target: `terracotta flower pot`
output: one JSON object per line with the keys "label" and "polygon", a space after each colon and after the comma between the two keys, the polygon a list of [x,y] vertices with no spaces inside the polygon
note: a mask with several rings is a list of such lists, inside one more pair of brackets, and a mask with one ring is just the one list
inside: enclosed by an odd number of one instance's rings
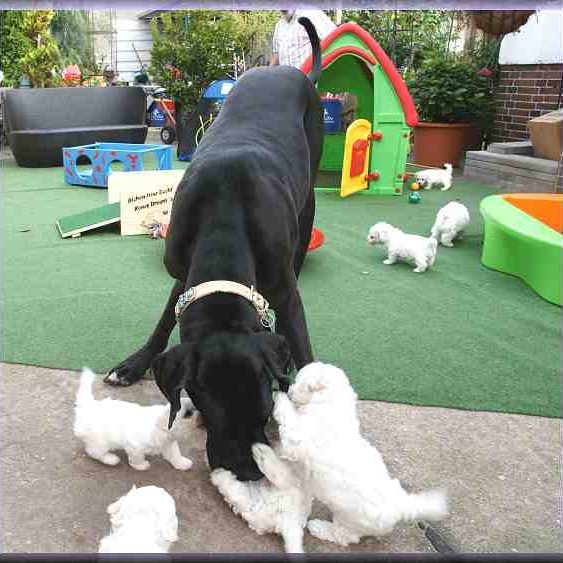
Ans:
{"label": "terracotta flower pot", "polygon": [[473,128],[472,124],[466,123],[439,123],[419,122],[414,131],[414,163],[434,167],[442,167],[446,163],[450,163],[456,168],[462,156],[471,134],[470,132]]}

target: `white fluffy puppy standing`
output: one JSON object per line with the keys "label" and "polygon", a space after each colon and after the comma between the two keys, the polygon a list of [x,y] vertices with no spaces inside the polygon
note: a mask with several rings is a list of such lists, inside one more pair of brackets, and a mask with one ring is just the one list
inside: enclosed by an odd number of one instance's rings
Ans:
{"label": "white fluffy puppy standing", "polygon": [[420,186],[427,190],[436,185],[442,185],[441,191],[445,191],[450,189],[452,184],[452,165],[448,163],[444,165],[444,169],[431,169],[420,171],[415,174],[416,182],[420,184]]}
{"label": "white fluffy puppy standing", "polygon": [[431,231],[431,237],[435,239],[444,246],[452,248],[454,239],[461,239],[464,230],[470,222],[470,216],[469,211],[466,206],[456,201],[452,201],[445,205],[438,211],[437,216]]}
{"label": "white fluffy puppy standing", "polygon": [[446,493],[436,491],[408,494],[397,479],[392,479],[378,450],[362,437],[356,411],[356,395],[343,371],[332,365],[315,362],[301,368],[287,394],[278,393],[275,400],[274,417],[279,422],[280,444],[280,455],[300,464],[310,485],[312,496],[325,504],[332,511],[333,521],[310,520],[307,528],[316,537],[343,545],[359,542],[363,536],[378,536],[390,533],[398,522],[420,519],[437,520],[447,516]]}
{"label": "white fluffy puppy standing", "polygon": [[414,262],[416,266],[414,272],[425,272],[428,267],[433,265],[435,261],[437,250],[437,241],[434,239],[405,233],[399,229],[385,222],[378,222],[370,228],[366,239],[369,244],[383,244],[387,250],[388,257],[383,263],[388,265],[393,264],[398,260],[409,262]]}
{"label": "white fluffy puppy standing", "polygon": [[[187,470],[191,468],[193,462],[181,454],[177,438],[179,423],[174,424],[172,429],[168,431],[168,424],[170,405],[141,406],[135,403],[111,399],[95,400],[92,391],[92,385],[96,375],[85,367],[82,372],[75,405],[74,435],[84,443],[86,453],[91,457],[107,465],[117,465],[120,461],[119,457],[110,451],[117,450],[125,450],[130,466],[137,470],[147,470],[151,466],[144,456],[161,454],[176,470]],[[194,414],[193,405],[189,398],[181,398],[180,418],[188,418]]]}
{"label": "white fluffy puppy standing", "polygon": [[138,488],[134,484],[130,491],[115,502],[108,506],[107,511],[110,516],[112,532],[101,540],[98,553],[167,553],[171,544],[177,540],[178,522],[174,500],[167,491],[159,487],[149,486]]}
{"label": "white fluffy puppy standing", "polygon": [[259,534],[276,533],[283,536],[285,553],[303,553],[303,532],[312,508],[312,497],[306,482],[300,479],[289,462],[280,459],[274,450],[266,444],[254,444],[252,448],[254,459],[265,477],[259,481],[240,482],[230,470],[216,469],[211,474],[211,480],[236,514],[240,514],[247,522],[250,528]]}

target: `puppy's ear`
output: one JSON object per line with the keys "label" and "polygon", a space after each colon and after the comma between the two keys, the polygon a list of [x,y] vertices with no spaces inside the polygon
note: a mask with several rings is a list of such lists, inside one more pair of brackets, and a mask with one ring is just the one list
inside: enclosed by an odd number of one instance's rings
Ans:
{"label": "puppy's ear", "polygon": [[258,343],[260,351],[267,373],[272,380],[278,380],[280,391],[287,392],[290,384],[290,380],[288,374],[293,365],[293,360],[291,355],[291,351],[286,339],[281,335],[264,331],[257,334]]}
{"label": "puppy's ear", "polygon": [[181,404],[180,397],[182,389],[186,388],[190,380],[194,377],[195,359],[195,354],[192,346],[180,344],[163,353],[157,355],[151,363],[151,367],[158,387],[170,403],[170,414],[168,422],[168,429],[171,428],[177,413],[181,408]]}

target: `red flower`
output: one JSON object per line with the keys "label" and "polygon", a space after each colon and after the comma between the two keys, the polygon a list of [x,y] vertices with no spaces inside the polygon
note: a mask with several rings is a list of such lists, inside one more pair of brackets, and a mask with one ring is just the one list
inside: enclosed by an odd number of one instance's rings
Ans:
{"label": "red flower", "polygon": [[68,85],[76,85],[79,83],[81,76],[81,71],[77,65],[72,64],[65,67],[62,72],[62,76],[63,82]]}
{"label": "red flower", "polygon": [[490,68],[484,67],[477,71],[477,75],[484,77],[489,77],[493,75],[493,72]]}
{"label": "red flower", "polygon": [[182,71],[178,68],[174,66],[170,65],[166,65],[166,67],[171,73],[174,79],[178,79],[182,74]]}

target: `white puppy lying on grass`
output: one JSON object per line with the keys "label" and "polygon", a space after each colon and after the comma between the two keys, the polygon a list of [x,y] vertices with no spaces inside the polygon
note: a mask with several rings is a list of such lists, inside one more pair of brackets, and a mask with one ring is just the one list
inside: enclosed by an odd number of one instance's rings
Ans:
{"label": "white puppy lying on grass", "polygon": [[450,189],[452,184],[452,165],[448,163],[444,165],[444,169],[431,169],[420,171],[415,174],[416,182],[422,187],[427,190],[436,185],[442,185],[441,191],[445,191]]}
{"label": "white puppy lying on grass", "polygon": [[[181,454],[177,440],[178,422],[168,431],[168,424],[170,405],[141,406],[135,403],[111,399],[96,400],[91,390],[95,375],[91,370],[83,368],[76,400],[74,433],[84,444],[86,453],[91,457],[107,465],[117,465],[120,461],[119,457],[110,451],[124,449],[127,455],[130,466],[137,470],[147,470],[151,466],[144,456],[161,454],[177,470],[189,470],[193,462]],[[194,406],[189,398],[181,398],[180,419],[191,417],[194,413]]]}
{"label": "white puppy lying on grass", "polygon": [[470,222],[470,216],[469,211],[465,205],[456,201],[452,201],[445,205],[438,211],[436,219],[431,231],[431,237],[435,239],[444,246],[449,247],[453,246],[452,240],[462,238],[463,231]]}
{"label": "white puppy lying on grass", "polygon": [[149,486],[138,488],[134,485],[130,491],[115,502],[108,506],[107,511],[110,516],[112,529],[110,534],[104,537],[100,542],[99,553],[167,553],[171,544],[177,540],[178,521],[174,499],[164,489],[154,486]]}
{"label": "white puppy lying on grass", "polygon": [[240,482],[230,470],[216,469],[211,474],[211,480],[236,514],[240,514],[247,522],[250,528],[260,534],[273,532],[282,535],[286,553],[303,553],[303,531],[311,511],[312,498],[306,483],[299,478],[289,462],[280,459],[272,448],[264,444],[257,443],[252,446],[254,459],[265,477],[259,481]]}
{"label": "white puppy lying on grass", "polygon": [[366,239],[369,244],[383,244],[386,248],[388,253],[388,257],[383,263],[388,265],[393,264],[398,260],[409,262],[414,262],[416,266],[413,272],[425,272],[428,267],[433,265],[435,261],[437,250],[437,241],[432,238],[428,238],[417,235],[407,234],[395,227],[385,222],[378,222],[370,228]]}
{"label": "white puppy lying on grass", "polygon": [[363,536],[378,536],[390,533],[398,522],[420,519],[437,520],[447,516],[446,494],[438,491],[408,494],[397,479],[392,479],[378,450],[362,437],[356,411],[356,395],[343,371],[332,365],[316,362],[301,368],[287,394],[277,393],[273,416],[279,422],[280,444],[280,455],[295,462],[304,472],[300,479],[308,482],[313,496],[332,510],[333,521],[311,520],[308,524],[309,531],[316,537],[343,545],[359,542]]}

